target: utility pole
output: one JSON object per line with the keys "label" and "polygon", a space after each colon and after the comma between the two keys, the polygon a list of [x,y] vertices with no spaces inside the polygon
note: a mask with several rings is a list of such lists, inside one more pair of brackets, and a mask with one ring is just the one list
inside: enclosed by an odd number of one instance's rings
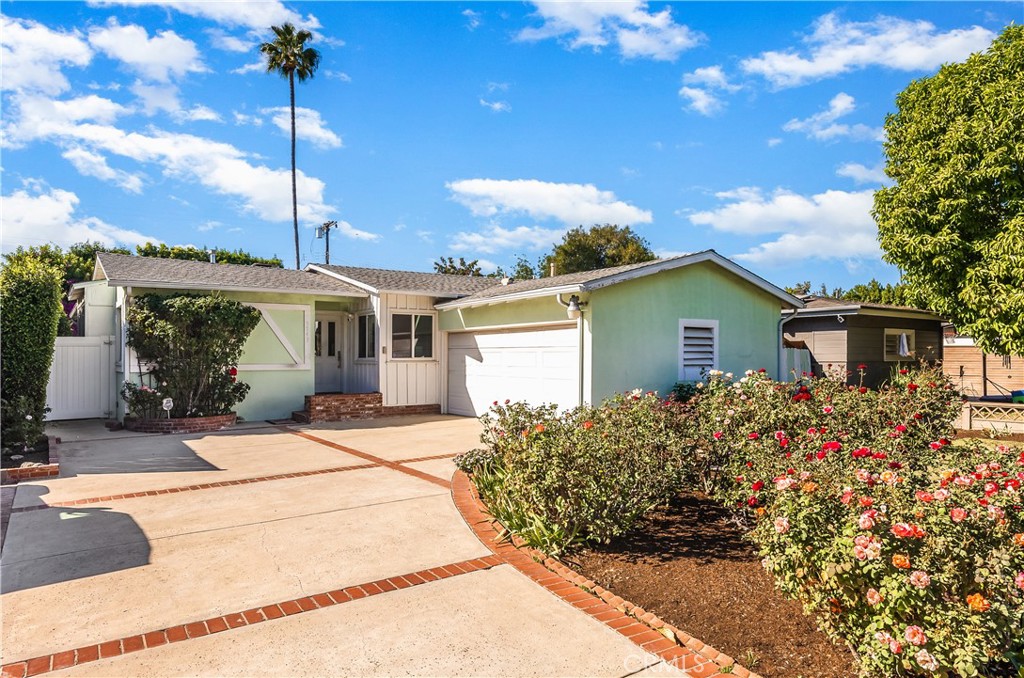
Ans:
{"label": "utility pole", "polygon": [[337,221],[332,220],[324,223],[321,227],[317,227],[316,232],[316,236],[319,240],[322,236],[325,240],[325,264],[330,264],[330,229],[339,227]]}

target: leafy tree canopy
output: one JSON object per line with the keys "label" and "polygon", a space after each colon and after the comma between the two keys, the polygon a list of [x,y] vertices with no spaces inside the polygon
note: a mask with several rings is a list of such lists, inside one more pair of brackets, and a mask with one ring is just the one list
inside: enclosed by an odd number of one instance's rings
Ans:
{"label": "leafy tree canopy", "polygon": [[988,352],[1024,355],[1024,213],[1024,26],[1009,25],[986,52],[975,54],[962,63],[945,65],[933,76],[912,82],[896,99],[897,112],[886,117],[886,172],[895,184],[875,193],[874,212],[885,260],[900,267],[911,298],[953,322],[959,331],[971,336]]}
{"label": "leafy tree canopy", "polygon": [[516,262],[511,271],[507,272],[501,267],[498,267],[495,272],[489,275],[489,277],[503,278],[508,277],[515,280],[524,280],[538,278],[537,269],[523,255],[517,255]]}
{"label": "leafy tree canopy", "polygon": [[[209,261],[209,251],[206,247],[200,248],[189,246],[169,246],[165,244],[146,243],[148,244],[136,247],[137,255],[142,256],[182,260]],[[282,260],[276,257],[268,258],[255,256],[240,249],[232,250],[218,248],[213,250],[217,263],[225,263],[247,265],[257,264],[278,267],[283,267]]]}
{"label": "leafy tree canopy", "polygon": [[562,242],[555,246],[552,252],[540,260],[538,268],[541,278],[551,275],[551,265],[554,264],[555,275],[594,270],[627,264],[640,263],[652,260],[656,258],[647,241],[628,226],[622,227],[610,224],[592,226],[588,231],[581,226],[566,232]]}
{"label": "leafy tree canopy", "polygon": [[435,273],[445,274],[475,276],[481,276],[482,272],[477,259],[467,261],[461,256],[457,261],[452,257],[440,257],[434,264]]}
{"label": "leafy tree canopy", "polygon": [[824,282],[816,291],[809,280],[784,288],[787,292],[798,296],[812,294],[819,296],[860,302],[902,306],[914,306],[908,295],[907,287],[902,283],[894,284],[883,284],[872,278],[868,283],[857,284],[848,290],[836,286],[830,292]]}

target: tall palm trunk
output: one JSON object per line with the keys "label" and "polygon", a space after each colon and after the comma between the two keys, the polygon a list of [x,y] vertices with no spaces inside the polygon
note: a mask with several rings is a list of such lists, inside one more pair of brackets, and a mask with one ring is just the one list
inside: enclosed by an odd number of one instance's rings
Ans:
{"label": "tall palm trunk", "polygon": [[298,231],[297,203],[296,162],[296,126],[294,72],[289,72],[290,97],[291,119],[291,171],[293,202],[293,221],[295,256],[295,265],[296,269],[300,269],[299,229]]}

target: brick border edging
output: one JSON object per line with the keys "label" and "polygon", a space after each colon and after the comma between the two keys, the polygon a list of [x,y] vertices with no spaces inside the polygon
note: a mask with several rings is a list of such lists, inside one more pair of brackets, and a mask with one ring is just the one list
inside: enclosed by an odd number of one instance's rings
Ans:
{"label": "brick border edging", "polygon": [[22,481],[34,480],[59,476],[60,471],[58,443],[59,439],[48,435],[48,452],[50,463],[42,466],[22,467],[15,467],[0,470],[0,485],[15,485]]}
{"label": "brick border edging", "polygon": [[363,598],[421,585],[446,578],[488,569],[502,564],[501,558],[493,555],[466,560],[324,592],[193,622],[189,622],[158,630],[88,645],[78,648],[7,663],[0,667],[1,678],[25,678],[82,664],[209,635],[349,602]]}
{"label": "brick border edging", "polygon": [[453,499],[464,520],[481,542],[497,556],[555,595],[626,637],[643,650],[655,655],[666,663],[685,671],[693,678],[725,678],[730,675],[740,678],[762,678],[728,656],[662,620],[652,613],[616,595],[556,560],[530,547],[514,536],[510,542],[494,527],[496,520],[487,513],[472,483],[464,472],[457,470],[451,481]]}
{"label": "brick border edging", "polygon": [[199,417],[140,419],[126,418],[124,424],[126,429],[134,432],[147,433],[180,434],[203,433],[217,431],[233,426],[237,420],[237,414],[233,412],[228,414]]}

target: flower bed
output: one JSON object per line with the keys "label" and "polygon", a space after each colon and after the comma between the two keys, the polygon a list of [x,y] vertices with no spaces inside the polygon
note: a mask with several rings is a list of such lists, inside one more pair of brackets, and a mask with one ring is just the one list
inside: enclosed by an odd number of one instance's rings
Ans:
{"label": "flower bed", "polygon": [[200,433],[217,431],[235,425],[237,416],[235,412],[226,414],[203,417],[159,418],[145,419],[125,418],[125,428],[134,432],[173,434]]}

